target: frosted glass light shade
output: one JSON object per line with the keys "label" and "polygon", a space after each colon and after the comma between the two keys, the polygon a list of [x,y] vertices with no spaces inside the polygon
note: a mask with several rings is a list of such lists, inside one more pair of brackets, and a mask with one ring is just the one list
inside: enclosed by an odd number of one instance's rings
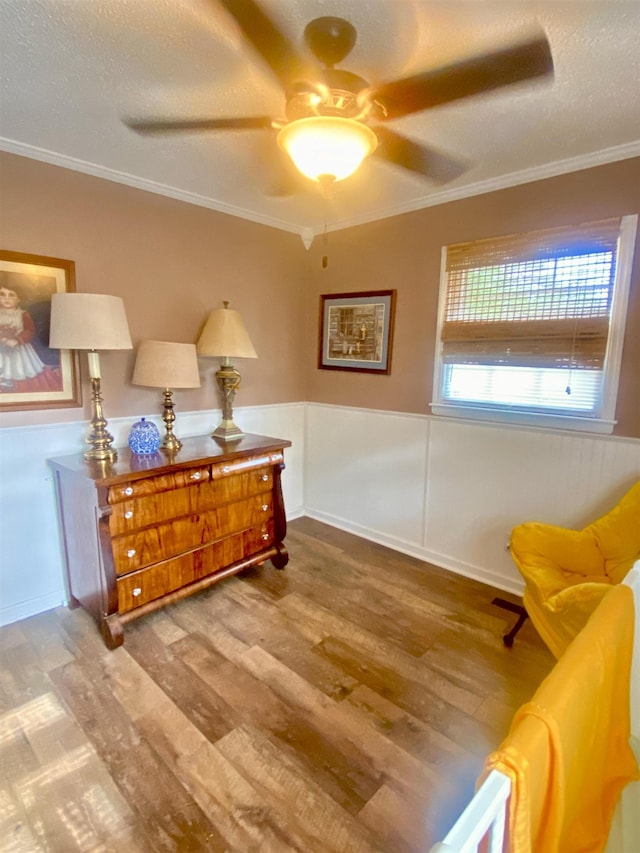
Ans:
{"label": "frosted glass light shade", "polygon": [[51,297],[50,347],[62,349],[91,350],[108,350],[131,349],[132,345],[127,322],[123,300],[118,296],[88,293],[55,293]]}
{"label": "frosted glass light shade", "polygon": [[288,154],[300,172],[315,181],[325,176],[337,181],[343,180],[355,172],[365,158],[377,148],[377,137],[369,127],[358,121],[337,116],[313,116],[291,122],[281,129],[278,135],[278,143]]}
{"label": "frosted glass light shade", "polygon": [[138,347],[132,382],[136,385],[161,388],[194,388],[200,386],[196,349],[195,344],[169,342],[150,340],[143,340]]}
{"label": "frosted glass light shade", "polygon": [[258,358],[240,314],[235,310],[225,307],[211,312],[199,337],[196,345],[197,353],[204,356]]}

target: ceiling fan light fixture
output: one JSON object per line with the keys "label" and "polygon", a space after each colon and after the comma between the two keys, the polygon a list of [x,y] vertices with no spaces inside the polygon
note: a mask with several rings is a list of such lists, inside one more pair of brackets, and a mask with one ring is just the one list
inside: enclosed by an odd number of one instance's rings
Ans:
{"label": "ceiling fan light fixture", "polygon": [[313,116],[293,121],[283,127],[278,134],[278,144],[289,156],[299,171],[308,178],[318,182],[321,178],[330,178],[337,181],[347,178],[356,171],[364,159],[375,150],[378,141],[376,135],[368,126],[357,120],[335,116]]}

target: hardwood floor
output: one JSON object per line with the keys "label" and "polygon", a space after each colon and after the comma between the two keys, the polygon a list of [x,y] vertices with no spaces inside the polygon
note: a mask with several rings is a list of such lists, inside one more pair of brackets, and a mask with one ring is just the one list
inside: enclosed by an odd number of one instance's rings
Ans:
{"label": "hardwood floor", "polygon": [[506,735],[513,712],[531,696],[554,662],[528,621],[508,651],[500,638],[515,617],[490,603],[497,591],[306,518],[290,522],[287,543],[292,560],[282,573],[267,565],[228,579],[204,592],[126,626],[124,647],[108,652],[93,622],[84,611],[61,608],[0,629],[0,836],[4,853],[23,851],[306,851],[375,851],[418,853],[441,839],[471,795],[485,755]]}

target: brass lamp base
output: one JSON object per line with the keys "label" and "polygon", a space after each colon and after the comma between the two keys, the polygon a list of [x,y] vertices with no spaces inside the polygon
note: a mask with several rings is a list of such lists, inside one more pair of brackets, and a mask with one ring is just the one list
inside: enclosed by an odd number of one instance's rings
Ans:
{"label": "brass lamp base", "polygon": [[231,441],[242,438],[245,434],[237,427],[233,421],[228,421],[223,419],[219,426],[211,433],[212,437],[223,441]]}
{"label": "brass lamp base", "polygon": [[85,442],[92,448],[84,453],[84,460],[91,462],[114,462],[117,458],[117,451],[112,447],[113,437],[106,429],[107,422],[103,414],[100,378],[91,378],[92,398],[92,406],[93,412],[91,422],[91,431]]}
{"label": "brass lamp base", "polygon": [[241,378],[238,370],[229,363],[226,357],[215,375],[219,388],[219,393],[222,404],[222,421],[212,434],[213,438],[224,441],[236,441],[245,435],[233,421],[232,403],[236,392],[240,385]]}
{"label": "brass lamp base", "polygon": [[166,427],[166,432],[161,447],[170,453],[177,452],[182,446],[182,442],[177,438],[173,432],[173,424],[175,420],[174,406],[172,398],[172,392],[168,387],[164,392],[164,408],[162,417]]}

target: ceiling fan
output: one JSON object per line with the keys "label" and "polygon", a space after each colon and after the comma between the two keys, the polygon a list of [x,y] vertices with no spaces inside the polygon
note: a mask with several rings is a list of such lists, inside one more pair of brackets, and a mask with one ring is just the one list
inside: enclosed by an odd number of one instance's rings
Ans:
{"label": "ceiling fan", "polygon": [[278,145],[285,151],[301,173],[322,184],[329,184],[353,174],[364,158],[370,154],[438,182],[453,180],[468,168],[460,160],[409,139],[385,126],[391,120],[488,91],[553,73],[553,61],[546,36],[541,33],[521,43],[380,85],[374,85],[351,71],[335,67],[352,51],[358,34],[351,23],[339,17],[318,17],[306,26],[304,36],[307,46],[323,67],[311,68],[304,57],[254,0],[210,0],[224,7],[235,20],[248,41],[261,56],[285,89],[285,119],[263,116],[169,119],[125,119],[125,124],[141,134],[184,132],[265,129],[278,131]]}

